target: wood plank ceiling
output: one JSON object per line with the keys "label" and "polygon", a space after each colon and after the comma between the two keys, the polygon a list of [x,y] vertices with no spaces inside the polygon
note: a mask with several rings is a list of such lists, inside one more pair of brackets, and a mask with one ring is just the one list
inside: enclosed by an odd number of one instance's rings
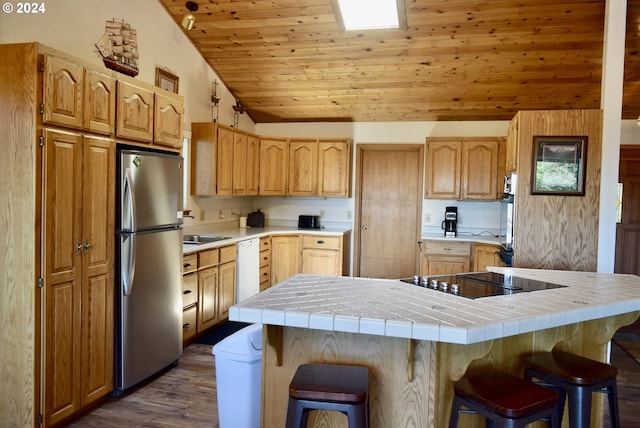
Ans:
{"label": "wood plank ceiling", "polygon": [[[508,120],[519,110],[537,109],[600,108],[605,0],[405,0],[407,29],[340,32],[330,0],[196,0],[199,6],[194,29],[185,33],[255,122],[326,121]],[[628,0],[623,119],[636,119],[640,114],[640,77],[638,53],[640,49],[640,0]],[[179,26],[187,11],[184,0],[159,0]]]}

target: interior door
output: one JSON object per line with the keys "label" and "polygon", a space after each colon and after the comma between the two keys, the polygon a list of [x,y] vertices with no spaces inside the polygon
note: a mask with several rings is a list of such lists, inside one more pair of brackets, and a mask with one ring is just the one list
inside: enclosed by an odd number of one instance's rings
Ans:
{"label": "interior door", "polygon": [[361,144],[357,146],[356,169],[356,221],[354,274],[361,277],[382,278],[401,278],[411,276],[419,272],[419,253],[417,241],[420,241],[423,182],[424,145],[397,145]]}
{"label": "interior door", "polygon": [[624,273],[640,275],[640,156],[640,147],[626,146],[621,149],[620,158],[619,181],[623,186],[621,220],[616,227],[616,250],[614,272],[619,273]]}

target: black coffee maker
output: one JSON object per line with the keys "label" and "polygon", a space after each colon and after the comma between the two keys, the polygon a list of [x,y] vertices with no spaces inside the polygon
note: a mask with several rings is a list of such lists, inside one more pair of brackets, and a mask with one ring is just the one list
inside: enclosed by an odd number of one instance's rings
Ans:
{"label": "black coffee maker", "polygon": [[442,228],[444,231],[444,237],[456,237],[457,231],[456,232],[457,216],[457,207],[453,206],[448,206],[445,210],[445,219],[442,223]]}

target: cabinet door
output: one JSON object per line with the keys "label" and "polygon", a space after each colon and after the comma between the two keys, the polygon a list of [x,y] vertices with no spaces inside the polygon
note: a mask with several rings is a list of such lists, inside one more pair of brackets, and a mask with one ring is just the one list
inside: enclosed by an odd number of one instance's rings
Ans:
{"label": "cabinet door", "polygon": [[43,96],[44,109],[43,114],[43,122],[72,128],[81,129],[83,124],[83,102],[84,76],[83,67],[61,58],[44,55]]}
{"label": "cabinet door", "polygon": [[486,270],[488,266],[504,266],[499,257],[499,247],[495,245],[479,244],[474,244],[474,271],[482,271]]}
{"label": "cabinet door", "polygon": [[248,139],[246,134],[235,131],[233,137],[233,195],[246,195],[247,191],[247,175],[248,167],[247,163],[248,145]]}
{"label": "cabinet door", "polygon": [[233,170],[234,148],[234,132],[229,128],[218,126],[217,143],[217,184],[216,195],[233,195]]}
{"label": "cabinet door", "polygon": [[342,275],[342,271],[341,266],[342,258],[339,251],[335,250],[317,249],[312,249],[306,248],[302,250],[302,273],[325,275],[333,275],[338,276]]}
{"label": "cabinet door", "polygon": [[247,158],[246,165],[247,171],[246,178],[247,182],[246,187],[246,195],[259,195],[260,173],[260,139],[256,136],[248,135],[247,142]]}
{"label": "cabinet door", "polygon": [[218,297],[217,295],[219,274],[217,265],[216,267],[204,269],[198,272],[198,287],[199,285],[198,296],[199,300],[198,309],[199,314],[197,331],[200,332],[214,325],[218,322],[217,313],[218,315],[217,301]]}
{"label": "cabinet door", "polygon": [[349,141],[324,141],[320,140],[318,150],[318,176],[317,195],[324,197],[350,197],[351,165],[351,145]]}
{"label": "cabinet door", "polygon": [[45,281],[42,295],[44,315],[42,330],[44,335],[42,354],[43,358],[43,415],[47,426],[75,413],[80,407],[81,356],[81,330],[82,232],[82,137],[78,134],[44,131],[45,145],[43,151],[43,189],[44,263]]}
{"label": "cabinet door", "polygon": [[82,372],[81,383],[82,405],[89,404],[107,395],[113,389],[114,295],[114,283],[113,272],[115,216],[113,208],[115,204],[115,143],[109,139],[84,136],[84,146],[82,180],[84,201],[82,211],[83,215],[82,284]]}
{"label": "cabinet door", "polygon": [[115,129],[116,93],[116,80],[105,74],[91,70],[85,70],[84,80],[83,125],[84,129],[97,133],[107,135],[113,135]]}
{"label": "cabinet door", "polygon": [[461,199],[474,200],[496,200],[497,196],[499,147],[498,139],[483,141],[463,141],[462,148]]}
{"label": "cabinet door", "polygon": [[296,274],[300,273],[300,239],[298,235],[285,235],[283,236],[272,236],[271,241],[271,284],[275,285]]}
{"label": "cabinet door", "polygon": [[183,104],[181,100],[170,96],[170,94],[159,92],[155,94],[154,111],[154,117],[153,121],[154,127],[153,141],[156,144],[179,149],[182,147],[183,131]]}
{"label": "cabinet door", "polygon": [[456,140],[446,141],[433,141],[427,140],[427,147],[426,188],[427,193],[426,197],[432,199],[458,199],[460,195],[460,177],[461,151],[462,143]]}
{"label": "cabinet door", "polygon": [[432,256],[427,256],[423,267],[425,275],[433,275],[454,274],[466,272],[470,271],[470,257],[454,257]]}
{"label": "cabinet door", "polygon": [[192,137],[190,145],[191,151],[190,191],[192,195],[207,196],[212,196],[216,194],[217,174],[217,126],[213,123],[192,123]]}
{"label": "cabinet door", "polygon": [[229,314],[229,308],[235,304],[236,294],[236,262],[229,262],[231,263],[226,263],[219,266],[219,283],[218,316],[218,322],[228,318]]}
{"label": "cabinet door", "polygon": [[306,142],[298,141],[291,141],[289,144],[289,167],[288,190],[287,194],[293,196],[315,196],[317,191],[317,171],[318,145],[316,141],[310,141]]}
{"label": "cabinet door", "polygon": [[118,137],[125,138],[147,142],[151,142],[153,138],[154,95],[152,91],[118,79],[117,86],[117,97],[116,134]]}
{"label": "cabinet door", "polygon": [[271,195],[282,196],[286,194],[288,170],[288,143],[286,140],[266,139],[262,138],[260,142],[260,195]]}
{"label": "cabinet door", "polygon": [[516,172],[517,168],[518,160],[519,127],[519,119],[520,115],[518,112],[515,117],[510,121],[508,129],[506,145],[506,153],[505,170],[505,174]]}

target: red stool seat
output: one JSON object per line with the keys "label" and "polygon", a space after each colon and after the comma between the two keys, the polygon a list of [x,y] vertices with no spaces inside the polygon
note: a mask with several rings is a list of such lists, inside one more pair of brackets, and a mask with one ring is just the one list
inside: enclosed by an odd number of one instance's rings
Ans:
{"label": "red stool seat", "polygon": [[612,428],[620,428],[617,399],[617,387],[616,382],[617,370],[614,366],[563,351],[553,351],[534,354],[526,358],[525,378],[530,379],[538,379],[557,388],[560,398],[557,411],[561,422],[564,411],[565,399],[568,395],[569,419],[569,427],[574,428],[590,427],[592,395],[593,392],[602,392],[608,395],[609,406]]}
{"label": "red stool seat", "polygon": [[306,428],[308,412],[312,410],[320,410],[339,411],[347,415],[349,423],[349,428],[365,428],[369,427],[368,404],[368,371],[367,367],[330,364],[303,364],[298,367],[289,387],[289,399],[286,428]]}
{"label": "red stool seat", "polygon": [[489,373],[476,376],[464,378],[454,383],[454,399],[451,412],[449,427],[453,428],[457,426],[459,413],[476,413],[485,417],[488,426],[521,427],[538,420],[548,418],[552,427],[560,427],[555,412],[558,396],[554,390],[505,373]]}

